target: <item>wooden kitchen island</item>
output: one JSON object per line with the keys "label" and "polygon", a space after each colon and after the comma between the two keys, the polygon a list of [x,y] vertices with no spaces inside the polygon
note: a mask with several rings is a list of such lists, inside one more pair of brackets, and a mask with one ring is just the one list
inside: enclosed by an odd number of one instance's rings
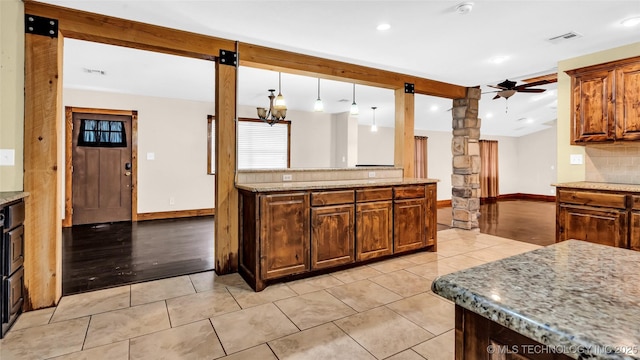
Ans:
{"label": "wooden kitchen island", "polygon": [[550,246],[439,277],[432,283],[432,290],[437,294],[456,303],[455,326],[455,360],[591,359],[640,359],[640,293],[639,252],[577,240],[568,240]]}
{"label": "wooden kitchen island", "polygon": [[238,184],[239,197],[239,273],[256,291],[260,291],[271,282],[321,273],[343,268],[408,252],[422,250],[436,251],[436,195],[436,180],[426,179],[387,178],[379,179],[286,182]]}

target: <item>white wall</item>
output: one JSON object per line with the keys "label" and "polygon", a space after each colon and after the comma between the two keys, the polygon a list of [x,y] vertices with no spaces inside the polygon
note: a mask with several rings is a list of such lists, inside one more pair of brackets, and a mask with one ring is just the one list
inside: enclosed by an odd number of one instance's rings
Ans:
{"label": "white wall", "polygon": [[[71,89],[64,89],[63,102],[65,106],[128,110],[138,110],[138,213],[210,208],[214,207],[214,176],[207,174],[207,114],[214,114],[214,104],[210,103],[173,99]],[[147,160],[147,153],[154,153],[156,160]],[[169,197],[175,198],[175,205],[169,205]]]}
{"label": "white wall", "polygon": [[386,127],[379,127],[377,132],[370,132],[370,126],[362,125],[358,125],[358,147],[357,164],[364,165],[389,165],[393,166],[394,162],[394,129]]}
{"label": "white wall", "polygon": [[556,125],[551,128],[525,136],[519,138],[517,143],[518,161],[519,162],[518,173],[519,182],[518,187],[518,192],[528,194],[551,195],[555,195],[555,187],[551,186],[552,183],[556,183],[557,175],[556,155],[557,151],[556,142],[557,142]]}
{"label": "white wall", "polygon": [[0,42],[1,46],[0,59],[0,149],[15,150],[14,166],[0,166],[0,191],[23,191],[23,166],[24,94],[22,90],[24,86],[24,3],[19,0],[0,0]]}

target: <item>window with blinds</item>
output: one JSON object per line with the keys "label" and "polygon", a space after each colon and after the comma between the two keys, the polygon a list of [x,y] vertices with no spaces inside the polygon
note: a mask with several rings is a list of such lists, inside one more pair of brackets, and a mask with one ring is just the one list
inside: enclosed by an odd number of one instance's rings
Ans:
{"label": "window with blinds", "polygon": [[[288,168],[289,164],[289,130],[290,122],[288,121],[277,123],[271,126],[264,122],[248,119],[240,119],[238,124],[237,151],[238,169],[259,169]],[[210,115],[208,130],[208,173],[213,175],[215,168],[215,120]]]}

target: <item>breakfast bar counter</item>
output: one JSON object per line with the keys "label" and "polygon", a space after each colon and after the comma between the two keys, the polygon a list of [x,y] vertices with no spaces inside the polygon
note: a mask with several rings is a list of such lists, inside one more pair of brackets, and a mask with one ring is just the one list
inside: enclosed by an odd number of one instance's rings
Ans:
{"label": "breakfast bar counter", "polygon": [[[437,242],[436,206],[437,200],[437,180],[390,177],[346,179],[327,179],[311,181],[253,182],[237,184],[239,199],[239,272],[257,292],[265,288],[269,283],[332,271],[413,251],[427,250],[436,252]],[[345,171],[336,173],[329,173],[328,177],[344,175]],[[377,169],[372,174],[383,175],[381,170]],[[277,174],[278,179],[288,175]],[[299,177],[303,173],[293,173]]]}
{"label": "breakfast bar counter", "polygon": [[456,303],[456,359],[640,359],[640,253],[634,251],[575,240],[568,240],[550,246],[440,277],[433,281],[432,290],[437,294]]}

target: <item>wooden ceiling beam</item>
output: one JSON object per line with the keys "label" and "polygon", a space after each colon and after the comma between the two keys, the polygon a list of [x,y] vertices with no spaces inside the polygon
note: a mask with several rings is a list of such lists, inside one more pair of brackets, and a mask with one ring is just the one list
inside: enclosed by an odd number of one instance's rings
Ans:
{"label": "wooden ceiling beam", "polygon": [[[170,54],[210,60],[214,60],[221,50],[235,51],[236,47],[235,41],[123,19],[41,3],[31,0],[25,0],[25,12],[34,15],[57,19],[59,23],[59,30],[65,37]],[[283,72],[342,81],[347,81],[365,85],[394,89],[403,88],[405,83],[414,83],[415,93],[453,99],[464,98],[466,94],[466,87],[414,76],[287,51],[240,42],[238,51],[241,65]]]}

